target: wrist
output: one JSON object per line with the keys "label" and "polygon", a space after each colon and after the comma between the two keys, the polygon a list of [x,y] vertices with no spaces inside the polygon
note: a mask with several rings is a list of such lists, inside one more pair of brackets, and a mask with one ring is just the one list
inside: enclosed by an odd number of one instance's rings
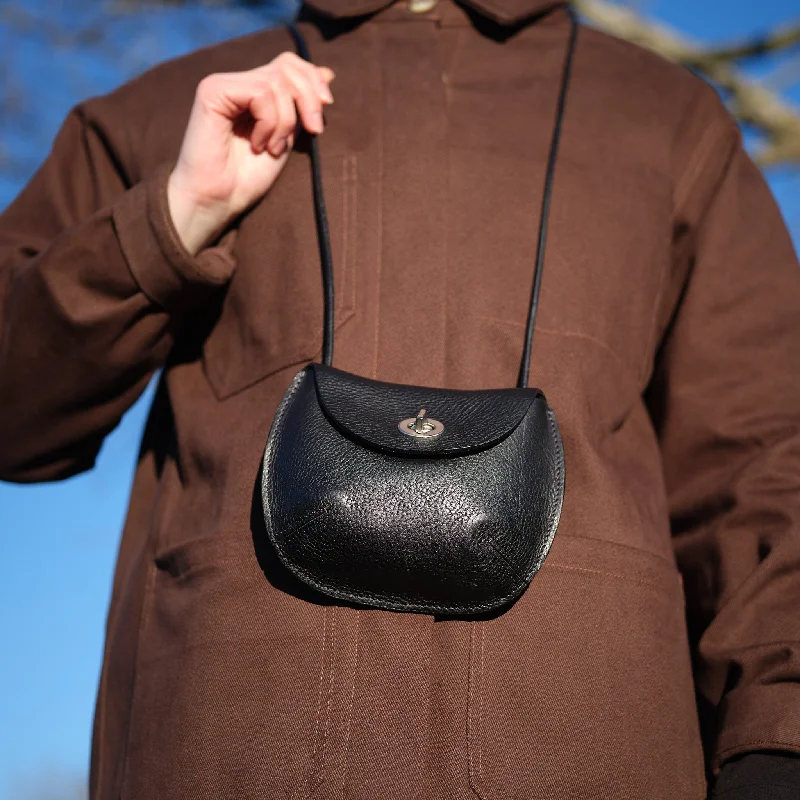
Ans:
{"label": "wrist", "polygon": [[168,203],[167,190],[172,167],[169,163],[162,163],[117,199],[113,207],[114,226],[120,245],[133,277],[141,292],[155,304],[171,313],[182,313],[185,309],[201,306],[229,281],[235,270],[236,262],[233,247],[237,231],[233,228],[211,245],[203,248],[196,256],[187,251],[174,224]]}
{"label": "wrist", "polygon": [[179,175],[173,170],[169,177],[167,185],[167,198],[170,215],[175,229],[183,245],[191,255],[195,256],[220,234],[229,220],[230,215],[223,204],[205,201],[196,194],[182,185]]}

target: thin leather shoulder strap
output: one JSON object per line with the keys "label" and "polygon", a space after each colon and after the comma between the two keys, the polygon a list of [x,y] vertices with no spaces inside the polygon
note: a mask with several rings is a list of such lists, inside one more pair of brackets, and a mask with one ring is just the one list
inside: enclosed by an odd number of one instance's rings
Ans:
{"label": "thin leather shoulder strap", "polygon": [[[567,95],[579,25],[575,11],[571,6],[566,6],[571,22],[570,36],[563,67],[555,121],[546,171],[540,217],[536,257],[523,352],[517,384],[519,388],[527,387],[530,368],[532,341],[538,305],[546,244],[546,238],[556,164]],[[322,268],[324,299],[323,363],[331,367],[333,358],[334,318],[334,294],[332,261],[328,222],[325,207],[320,167],[317,135],[310,135],[310,147],[316,224]],[[294,24],[288,23],[288,27],[295,41],[298,55],[310,63],[311,59],[305,39]]]}
{"label": "thin leather shoulder strap", "polygon": [[[328,224],[323,192],[317,135],[310,134],[310,145],[314,202],[318,242],[322,267],[324,302],[324,318],[322,362],[326,365],[332,367],[334,331],[334,295],[332,258]],[[299,30],[293,23],[287,25],[294,39],[298,55],[306,61],[312,62],[306,42]]]}

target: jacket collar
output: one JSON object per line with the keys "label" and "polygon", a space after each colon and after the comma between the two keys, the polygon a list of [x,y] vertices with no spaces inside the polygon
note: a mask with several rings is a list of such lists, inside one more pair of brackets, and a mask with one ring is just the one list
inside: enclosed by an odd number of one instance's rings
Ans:
{"label": "jacket collar", "polygon": [[[464,4],[494,21],[505,25],[514,24],[520,20],[554,7],[566,4],[566,0],[462,0]],[[372,13],[389,6],[397,0],[306,0],[306,4],[333,17],[340,18]]]}

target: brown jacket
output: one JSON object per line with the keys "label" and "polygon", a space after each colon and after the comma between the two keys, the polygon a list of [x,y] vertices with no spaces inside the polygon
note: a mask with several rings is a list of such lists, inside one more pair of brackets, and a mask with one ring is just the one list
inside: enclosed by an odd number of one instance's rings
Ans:
{"label": "brown jacket", "polygon": [[[561,524],[545,564],[516,605],[493,620],[456,621],[328,604],[288,579],[263,541],[253,497],[262,448],[277,404],[299,366],[320,356],[322,299],[308,154],[299,143],[273,188],[223,239],[194,260],[183,250],[169,219],[164,194],[198,81],[209,72],[250,69],[295,46],[286,29],[277,27],[160,66],[110,94],[84,102],[69,115],[45,164],[0,219],[0,479],[48,481],[91,468],[100,445],[160,366],[164,371],[143,440],[114,582],[93,742],[92,797],[101,800],[300,798],[363,800],[700,800],[725,758],[761,748],[800,752],[800,270],[787,231],[764,180],[744,151],[737,127],[712,89],[692,74],[644,50],[585,28],[580,31],[558,165],[531,372],[556,411],[566,447],[567,485]],[[335,69],[334,98],[320,144],[337,285],[335,366],[388,381],[468,389],[515,385],[531,280],[542,180],[569,26],[563,8],[538,19],[546,0],[443,0],[424,14],[387,0],[316,0],[333,17],[375,11],[370,17],[300,23],[315,62]]]}

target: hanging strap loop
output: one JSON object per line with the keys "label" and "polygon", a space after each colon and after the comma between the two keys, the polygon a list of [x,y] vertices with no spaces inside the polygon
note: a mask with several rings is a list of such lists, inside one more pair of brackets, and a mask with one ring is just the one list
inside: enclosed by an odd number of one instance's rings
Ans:
{"label": "hanging strap loop", "polygon": [[[517,388],[527,388],[533,335],[538,305],[546,244],[547,225],[549,217],[556,164],[577,36],[579,27],[576,13],[571,6],[566,6],[571,24],[570,36],[563,67],[554,127],[546,170],[540,216],[536,258],[523,352],[517,384]],[[310,146],[316,226],[322,270],[324,301],[324,327],[322,360],[325,365],[332,367],[334,331],[334,282],[329,230],[323,192],[317,135],[310,135]],[[311,58],[304,38],[294,23],[288,23],[288,27],[294,39],[299,56],[311,63]]]}

